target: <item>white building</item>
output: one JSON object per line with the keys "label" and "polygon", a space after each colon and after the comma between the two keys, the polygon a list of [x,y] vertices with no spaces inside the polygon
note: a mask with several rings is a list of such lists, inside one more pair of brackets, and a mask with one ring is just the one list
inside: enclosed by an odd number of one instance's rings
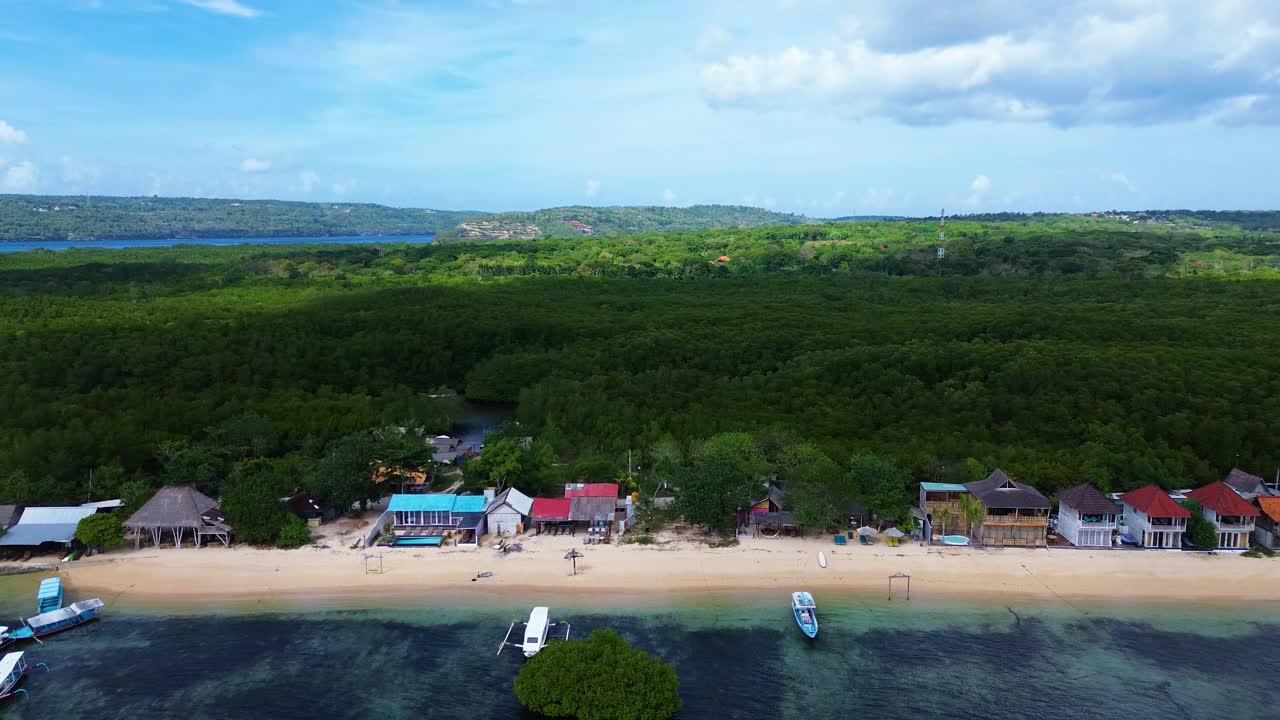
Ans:
{"label": "white building", "polygon": [[526,524],[532,509],[533,500],[514,488],[510,488],[495,496],[493,488],[486,488],[485,493],[487,500],[485,511],[488,531],[497,535],[517,535]]}
{"label": "white building", "polygon": [[1193,499],[1201,505],[1204,518],[1214,525],[1217,535],[1218,549],[1243,551],[1249,549],[1251,536],[1255,528],[1256,520],[1260,513],[1258,508],[1246,501],[1234,490],[1224,482],[1215,482],[1187,493],[1188,498]]}
{"label": "white building", "polygon": [[1190,517],[1190,512],[1177,503],[1164,491],[1152,484],[1119,496],[1123,506],[1125,532],[1140,546],[1149,548],[1170,549],[1180,549],[1182,537],[1186,530],[1187,521]]}
{"label": "white building", "polygon": [[1059,506],[1057,532],[1071,544],[1080,547],[1112,547],[1113,537],[1118,528],[1118,518],[1123,510],[1119,504],[1109,499],[1091,485],[1083,484],[1058,493]]}

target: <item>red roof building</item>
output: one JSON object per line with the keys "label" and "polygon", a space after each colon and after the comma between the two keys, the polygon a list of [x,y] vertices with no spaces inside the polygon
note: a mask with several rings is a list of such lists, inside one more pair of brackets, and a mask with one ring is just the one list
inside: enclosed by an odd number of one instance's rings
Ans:
{"label": "red roof building", "polygon": [[1195,500],[1204,507],[1214,511],[1217,515],[1222,516],[1256,517],[1260,514],[1258,509],[1246,501],[1229,486],[1223,482],[1215,482],[1187,493],[1187,497]]}
{"label": "red roof building", "polygon": [[1121,495],[1119,500],[1150,517],[1167,518],[1189,518],[1191,513],[1169,497],[1167,493],[1154,485],[1150,485]]}
{"label": "red roof building", "polygon": [[530,518],[534,521],[567,521],[570,515],[571,499],[567,498],[534,498],[530,514]]}
{"label": "red roof building", "polygon": [[619,486],[615,483],[570,483],[565,486],[565,498],[585,497],[600,498],[618,498]]}

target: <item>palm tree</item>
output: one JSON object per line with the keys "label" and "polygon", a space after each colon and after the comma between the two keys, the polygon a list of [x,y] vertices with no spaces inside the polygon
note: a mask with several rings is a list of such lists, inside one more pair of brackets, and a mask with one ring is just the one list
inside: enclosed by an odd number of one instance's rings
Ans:
{"label": "palm tree", "polygon": [[985,515],[985,508],[979,500],[971,495],[966,494],[960,496],[959,501],[960,510],[962,515],[966,521],[968,529],[971,539],[974,527],[981,523]]}
{"label": "palm tree", "polygon": [[945,505],[940,505],[935,507],[932,513],[933,519],[939,526],[942,530],[941,534],[945,536],[945,526],[951,519],[952,514],[950,508]]}

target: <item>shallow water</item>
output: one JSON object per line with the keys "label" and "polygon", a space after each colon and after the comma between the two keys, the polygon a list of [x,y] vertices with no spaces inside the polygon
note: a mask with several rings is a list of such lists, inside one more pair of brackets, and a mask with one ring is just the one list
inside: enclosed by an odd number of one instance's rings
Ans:
{"label": "shallow water", "polygon": [[[811,643],[794,626],[785,597],[736,597],[600,612],[585,598],[577,608],[553,608],[553,618],[571,620],[575,637],[606,626],[677,666],[685,707],[680,718],[1061,718],[1273,718],[1280,690],[1259,671],[1280,641],[1280,626],[1261,621],[1262,614],[1202,608],[1165,608],[1151,615],[1135,608],[1101,611],[1071,607],[944,605],[819,596],[821,636]],[[7,701],[4,717],[23,718],[496,718],[526,718],[510,687],[522,660],[517,651],[493,654],[510,620],[526,615],[527,608],[494,606],[479,610],[440,606],[276,614],[164,615],[107,608],[103,621],[67,632],[30,649],[30,660],[48,662],[51,672],[35,671],[25,683],[32,697]],[[30,611],[36,577],[0,581],[4,618]]]}

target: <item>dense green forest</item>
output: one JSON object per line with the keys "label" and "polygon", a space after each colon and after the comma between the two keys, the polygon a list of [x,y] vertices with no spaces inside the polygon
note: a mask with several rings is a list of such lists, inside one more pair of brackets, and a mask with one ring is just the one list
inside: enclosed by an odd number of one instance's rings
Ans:
{"label": "dense green forest", "polygon": [[439,240],[443,242],[463,240],[530,239],[545,237],[579,237],[629,235],[728,228],[798,225],[816,222],[803,216],[776,212],[754,207],[714,205],[697,205],[686,207],[593,207],[579,206],[552,208],[530,212],[514,212],[480,215],[468,219],[457,227],[441,234]]}
{"label": "dense green forest", "polygon": [[[91,469],[97,494],[135,494],[155,483],[193,480],[212,490],[237,473],[282,473],[287,478],[349,474],[368,455],[388,456],[374,429],[392,426],[447,428],[448,412],[432,397],[444,385],[475,399],[516,403],[521,432],[539,437],[536,453],[555,452],[568,472],[599,479],[621,470],[626,449],[689,456],[705,437],[741,431],[780,447],[806,442],[841,463],[861,452],[893,457],[917,479],[971,476],[974,467],[998,467],[1047,491],[1085,480],[1116,491],[1150,482],[1177,488],[1219,478],[1234,464],[1268,476],[1279,466],[1280,314],[1276,234],[1235,230],[1183,230],[1074,219],[1070,221],[948,224],[948,255],[936,257],[936,227],[927,222],[861,223],[478,244],[43,251],[0,256],[0,501],[74,500],[85,496]],[[272,469],[244,463],[255,458],[282,459]]]}
{"label": "dense green forest", "polygon": [[417,209],[401,209],[362,203],[314,203],[278,201],[145,197],[0,195],[0,241],[139,238],[280,237],[432,234],[454,226],[476,213]]}

